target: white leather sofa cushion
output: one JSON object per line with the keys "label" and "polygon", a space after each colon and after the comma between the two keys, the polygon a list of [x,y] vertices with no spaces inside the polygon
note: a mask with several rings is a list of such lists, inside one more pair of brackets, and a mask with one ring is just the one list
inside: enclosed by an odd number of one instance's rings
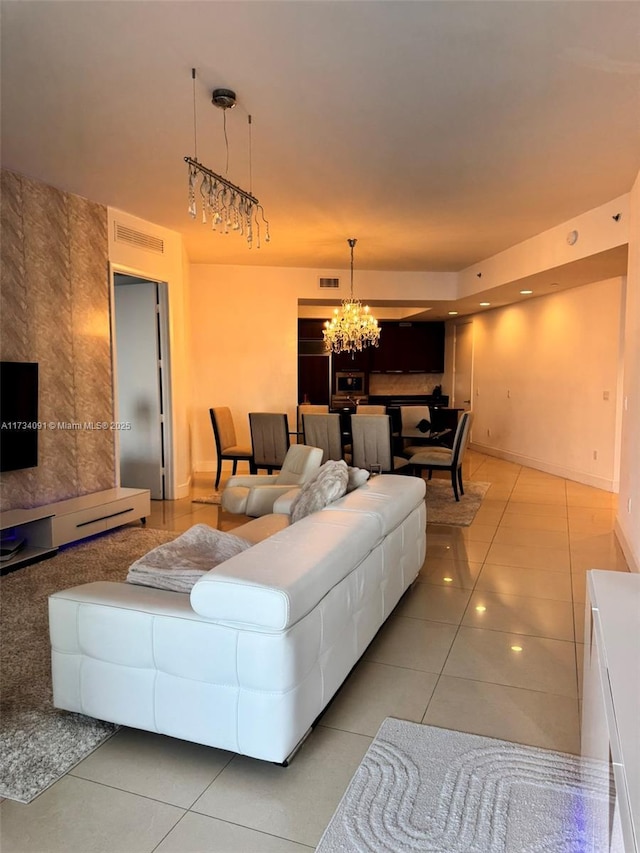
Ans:
{"label": "white leather sofa cushion", "polygon": [[380,520],[372,514],[365,517],[360,514],[336,511],[315,513],[231,559],[199,580],[191,591],[191,605],[197,613],[224,624],[263,630],[281,631],[294,624],[312,609],[327,593],[359,564],[380,540]]}
{"label": "white leather sofa cushion", "polygon": [[380,524],[380,536],[384,536],[397,527],[410,511],[424,500],[426,489],[426,482],[421,478],[390,474],[371,478],[361,486],[326,507],[324,511],[343,511],[364,512],[376,517]]}
{"label": "white leather sofa cushion", "polygon": [[290,522],[288,514],[280,511],[255,518],[248,522],[235,528],[231,531],[236,535],[254,544],[262,541],[289,526]]}

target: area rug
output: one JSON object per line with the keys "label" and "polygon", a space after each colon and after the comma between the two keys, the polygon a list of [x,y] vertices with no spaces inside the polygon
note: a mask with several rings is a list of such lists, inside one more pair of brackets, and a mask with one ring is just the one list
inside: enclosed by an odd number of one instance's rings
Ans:
{"label": "area rug", "polygon": [[217,491],[208,496],[192,498],[192,503],[198,503],[220,505],[221,501],[221,491]]}
{"label": "area rug", "polygon": [[387,717],[358,768],[315,853],[344,853],[348,851],[387,853],[421,851],[428,853],[603,853],[594,829],[594,813],[608,814],[610,794],[608,766],[566,754],[394,719]]}
{"label": "area rug", "polygon": [[456,501],[450,480],[433,479],[427,482],[426,502],[427,506],[427,523],[460,526],[468,526],[472,523],[486,493],[491,483],[464,481],[464,495],[460,495],[460,500]]}
{"label": "area rug", "polygon": [[126,528],[66,548],[51,559],[27,566],[0,578],[2,640],[0,648],[0,795],[27,804],[116,731],[118,726],[56,709],[52,706],[52,696],[48,626],[48,596],[56,591],[96,580],[124,581],[130,564],[154,547],[175,538],[178,534],[165,531]]}

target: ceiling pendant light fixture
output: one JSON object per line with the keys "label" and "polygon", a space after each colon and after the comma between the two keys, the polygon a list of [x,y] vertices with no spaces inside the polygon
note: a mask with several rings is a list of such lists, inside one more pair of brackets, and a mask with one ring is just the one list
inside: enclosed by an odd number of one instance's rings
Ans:
{"label": "ceiling pendant light fixture", "polygon": [[[210,221],[212,230],[226,235],[233,231],[245,236],[249,247],[253,247],[255,236],[256,247],[261,248],[260,218],[265,226],[264,242],[270,242],[269,223],[264,214],[264,208],[251,192],[252,174],[251,143],[251,115],[248,115],[249,137],[249,191],[245,190],[233,183],[227,178],[207,168],[198,161],[197,152],[196,93],[195,89],[196,69],[192,70],[193,90],[194,148],[194,156],[183,158],[188,166],[188,213],[194,220],[198,214],[198,194],[200,198],[200,204],[202,223]],[[226,110],[234,107],[236,103],[236,93],[228,89],[215,89],[212,94],[212,103],[223,111],[223,124],[226,149],[226,171],[228,172],[229,148],[226,130]]]}
{"label": "ceiling pendant light fixture", "polygon": [[380,328],[377,321],[370,313],[368,305],[362,306],[360,300],[354,298],[353,289],[354,250],[357,240],[354,238],[348,238],[351,253],[350,272],[350,296],[342,301],[341,307],[335,309],[332,319],[325,322],[323,333],[326,349],[334,353],[349,352],[354,357],[356,353],[370,346],[379,346]]}

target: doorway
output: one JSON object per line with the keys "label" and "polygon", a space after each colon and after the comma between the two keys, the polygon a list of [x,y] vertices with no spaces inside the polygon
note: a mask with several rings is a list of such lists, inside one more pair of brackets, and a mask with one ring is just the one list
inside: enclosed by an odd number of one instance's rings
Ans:
{"label": "doorway", "polygon": [[473,340],[473,322],[459,324],[455,326],[453,381],[453,407],[467,410],[471,409],[472,399]]}
{"label": "doorway", "polygon": [[113,313],[114,371],[115,406],[118,420],[123,426],[117,433],[117,452],[120,486],[149,489],[153,500],[169,499],[171,490],[170,389],[167,283],[115,272],[113,277],[114,309]]}

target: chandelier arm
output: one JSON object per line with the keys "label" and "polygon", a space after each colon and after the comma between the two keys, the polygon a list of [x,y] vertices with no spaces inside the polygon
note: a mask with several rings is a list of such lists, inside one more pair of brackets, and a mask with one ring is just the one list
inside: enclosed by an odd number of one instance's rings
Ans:
{"label": "chandelier arm", "polygon": [[183,159],[189,166],[207,176],[217,182],[222,184],[227,188],[237,193],[246,201],[255,205],[259,205],[258,199],[250,193],[237,186],[222,176],[205,167],[196,160],[187,156]]}

